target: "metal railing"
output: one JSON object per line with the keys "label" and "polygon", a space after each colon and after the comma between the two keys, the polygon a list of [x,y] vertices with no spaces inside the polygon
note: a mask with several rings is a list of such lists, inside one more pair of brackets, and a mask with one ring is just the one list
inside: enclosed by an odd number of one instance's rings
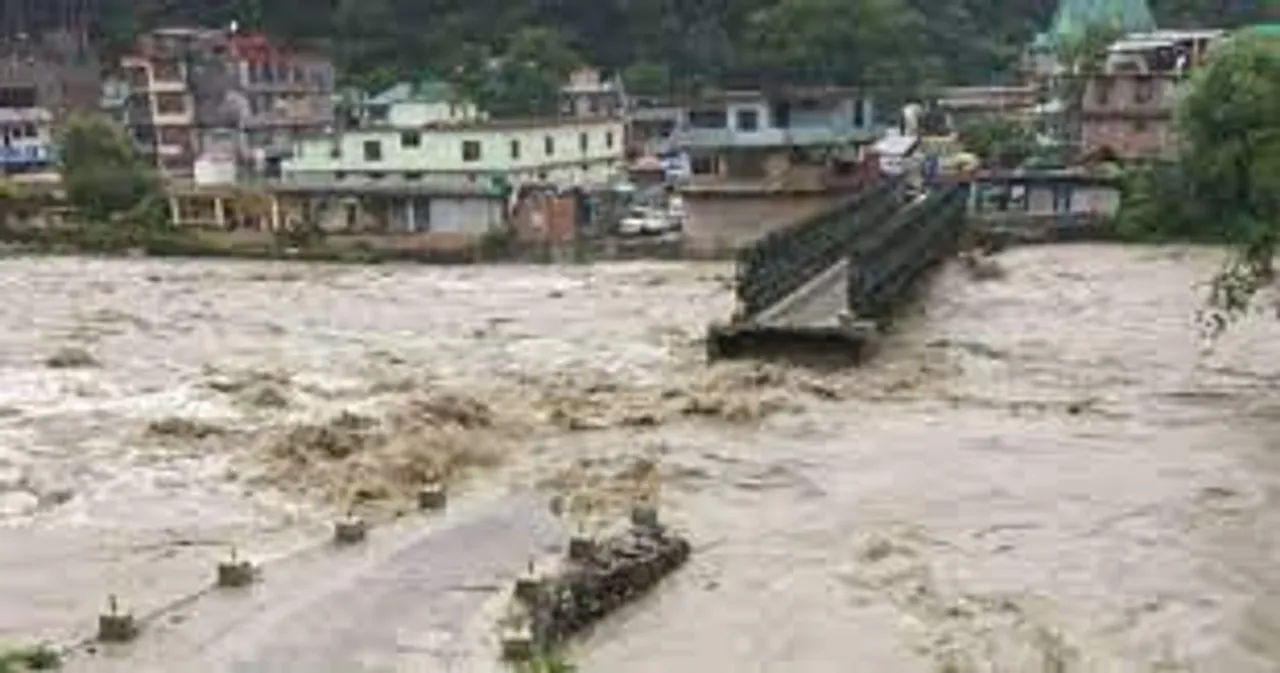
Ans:
{"label": "metal railing", "polygon": [[849,309],[857,317],[875,320],[886,318],[922,270],[952,251],[964,228],[968,185],[953,185],[929,196],[924,200],[896,214],[891,221],[871,235],[859,239],[850,257],[849,274]]}
{"label": "metal railing", "polygon": [[901,206],[902,183],[896,179],[878,184],[837,206],[786,229],[773,232],[740,252],[738,257],[736,291],[745,319],[755,317],[849,254],[856,239],[889,216]]}

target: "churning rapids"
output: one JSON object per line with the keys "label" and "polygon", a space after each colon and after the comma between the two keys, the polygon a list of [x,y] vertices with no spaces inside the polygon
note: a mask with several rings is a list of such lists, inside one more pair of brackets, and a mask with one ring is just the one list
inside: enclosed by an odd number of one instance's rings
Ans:
{"label": "churning rapids", "polygon": [[144,610],[200,588],[230,544],[259,559],[280,558],[322,536],[331,512],[356,499],[375,516],[392,516],[425,477],[447,477],[467,494],[542,492],[585,526],[643,494],[659,496],[665,517],[697,540],[694,561],[650,599],[610,621],[573,652],[585,671],[985,672],[1276,671],[1280,666],[1280,324],[1267,315],[1243,322],[1207,349],[1193,318],[1219,253],[1198,249],[1063,246],[1012,250],[1001,257],[1007,277],[982,283],[946,270],[868,367],[836,374],[745,364],[705,366],[699,340],[708,320],[729,315],[731,269],[722,265],[627,264],[584,267],[372,268],[124,260],[10,259],[0,266],[0,640],[62,639],[84,631],[112,592]]}

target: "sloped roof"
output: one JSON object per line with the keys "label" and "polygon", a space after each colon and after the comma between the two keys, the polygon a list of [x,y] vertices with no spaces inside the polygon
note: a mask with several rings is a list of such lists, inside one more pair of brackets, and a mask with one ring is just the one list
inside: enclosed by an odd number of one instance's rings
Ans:
{"label": "sloped roof", "polygon": [[1055,45],[1079,36],[1091,26],[1096,25],[1112,26],[1125,33],[1148,32],[1156,30],[1156,23],[1146,0],[1061,0],[1047,36]]}

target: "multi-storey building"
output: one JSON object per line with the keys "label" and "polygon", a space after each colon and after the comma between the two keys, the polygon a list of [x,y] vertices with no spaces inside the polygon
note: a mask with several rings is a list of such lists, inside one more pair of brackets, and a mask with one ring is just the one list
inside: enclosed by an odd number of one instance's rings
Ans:
{"label": "multi-storey building", "polygon": [[523,183],[553,183],[566,186],[599,184],[609,181],[622,166],[624,124],[621,118],[603,116],[490,120],[472,104],[455,98],[447,86],[409,87],[402,85],[362,103],[357,125],[337,133],[316,135],[297,143],[293,157],[283,164],[283,177],[289,182],[429,185],[433,186],[516,185]]}
{"label": "multi-storey building", "polygon": [[853,89],[833,88],[795,89],[774,92],[738,91],[706,96],[685,107],[671,138],[672,143],[689,154],[694,182],[715,183],[731,182],[784,185],[790,188],[824,190],[831,186],[830,178],[838,178],[843,166],[853,166],[860,150],[878,137],[871,97]]}
{"label": "multi-storey building", "polygon": [[320,55],[284,49],[257,35],[242,35],[220,30],[192,29],[165,29],[152,32],[140,39],[134,51],[121,60],[130,89],[125,119],[139,148],[150,156],[167,177],[190,177],[196,158],[213,144],[225,152],[228,140],[235,146],[231,150],[246,167],[266,168],[285,153],[303,135],[324,129],[333,123],[332,102],[334,71],[330,62]]}
{"label": "multi-storey building", "polygon": [[1178,96],[1193,70],[1203,63],[1213,43],[1225,33],[1215,30],[1158,32],[1131,34],[1110,47],[1101,73],[1089,77],[1085,83],[1080,109],[1080,150],[1086,156],[1108,155],[1127,160],[1171,157],[1177,149],[1173,120]]}
{"label": "multi-storey building", "polygon": [[0,43],[0,170],[7,174],[53,173],[56,161],[52,137],[56,121],[69,112],[93,110],[96,106],[101,83],[96,61],[81,36],[66,30],[31,36],[23,35],[11,36]]}
{"label": "multi-storey building", "polygon": [[561,89],[561,112],[562,116],[585,117],[621,117],[627,109],[627,99],[620,78],[604,78],[597,69],[584,68],[571,73],[568,81]]}

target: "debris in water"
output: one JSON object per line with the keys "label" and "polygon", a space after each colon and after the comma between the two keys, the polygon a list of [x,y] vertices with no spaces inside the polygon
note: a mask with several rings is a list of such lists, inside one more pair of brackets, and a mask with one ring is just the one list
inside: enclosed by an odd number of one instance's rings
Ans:
{"label": "debris in water", "polygon": [[47,367],[57,369],[68,369],[97,367],[101,364],[93,355],[84,349],[76,347],[63,347],[44,360]]}
{"label": "debris in water", "polygon": [[227,375],[211,371],[212,378],[206,382],[206,386],[215,391],[232,396],[242,405],[253,408],[272,409],[280,409],[288,407],[290,403],[288,392],[292,386],[292,377],[286,373],[263,371],[250,371]]}
{"label": "debris in water", "polygon": [[650,590],[665,577],[685,564],[693,550],[688,540],[656,522],[656,511],[640,514],[641,525],[632,525],[629,530],[601,539],[574,537],[570,557],[539,573],[535,570],[518,580],[512,594],[512,610],[504,625],[504,655],[511,660],[525,658],[535,651],[548,651]]}
{"label": "debris in water", "polygon": [[178,417],[170,417],[150,422],[147,427],[147,434],[158,437],[180,439],[201,440],[213,436],[225,434],[226,430],[220,426],[202,421]]}

